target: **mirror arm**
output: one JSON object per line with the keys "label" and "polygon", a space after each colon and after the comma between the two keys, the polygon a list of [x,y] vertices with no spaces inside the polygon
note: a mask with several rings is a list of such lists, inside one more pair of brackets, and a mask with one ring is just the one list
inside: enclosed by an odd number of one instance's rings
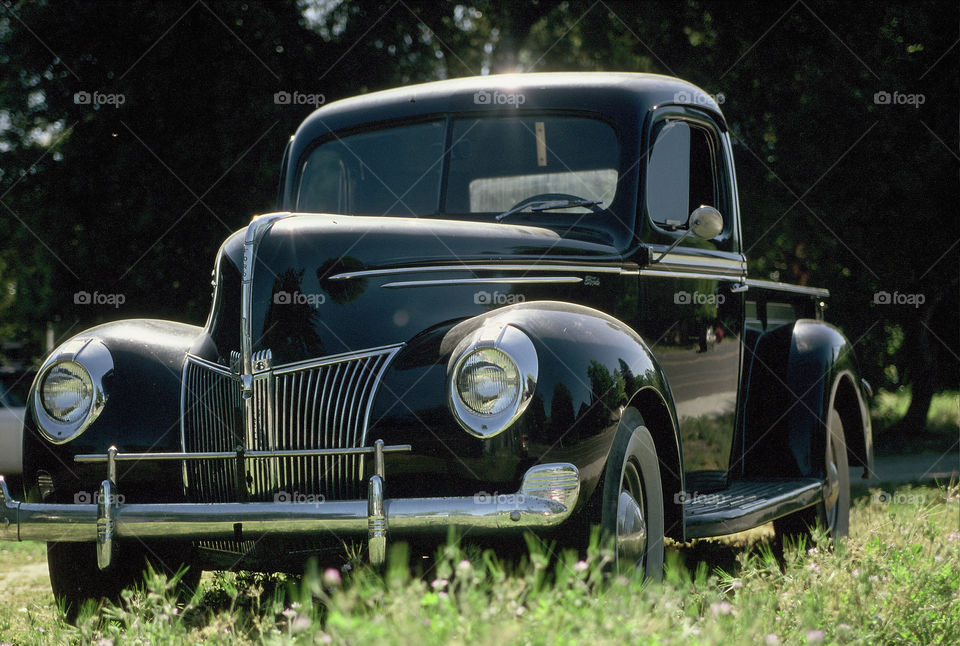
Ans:
{"label": "mirror arm", "polygon": [[664,251],[660,255],[649,264],[655,264],[659,262],[688,236],[692,233],[692,228],[689,228],[678,238]]}

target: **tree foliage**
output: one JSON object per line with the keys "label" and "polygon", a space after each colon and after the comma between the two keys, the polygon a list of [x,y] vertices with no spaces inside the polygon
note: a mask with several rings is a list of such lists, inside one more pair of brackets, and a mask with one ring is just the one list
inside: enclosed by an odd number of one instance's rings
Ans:
{"label": "tree foliage", "polygon": [[[0,334],[37,340],[46,321],[55,320],[61,338],[99,320],[144,315],[203,321],[208,305],[207,276],[216,246],[225,235],[272,207],[284,141],[313,106],[275,102],[275,92],[297,92],[330,100],[400,84],[505,71],[617,70],[665,73],[689,79],[721,99],[736,146],[745,243],[753,275],[830,287],[830,316],[854,342],[870,381],[891,387],[910,381],[918,404],[934,389],[958,383],[958,295],[960,219],[951,211],[958,178],[956,5],[939,1],[859,3],[826,0],[815,2],[504,2],[481,0],[471,3],[337,1],[145,2],[43,0],[0,7],[0,237]],[[76,292],[124,294],[120,309],[74,303]],[[921,306],[880,303],[882,293],[923,296]],[[114,97],[113,103],[82,102],[84,96]]]}

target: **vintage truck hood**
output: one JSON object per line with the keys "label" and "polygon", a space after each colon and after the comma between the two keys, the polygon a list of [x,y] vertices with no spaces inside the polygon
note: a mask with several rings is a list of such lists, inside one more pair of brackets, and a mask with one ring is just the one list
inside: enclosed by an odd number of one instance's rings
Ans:
{"label": "vintage truck hood", "polygon": [[[589,300],[580,290],[597,291],[598,282],[618,278],[622,262],[616,249],[604,243],[563,237],[550,229],[509,224],[387,217],[312,215],[290,215],[277,220],[255,241],[250,329],[253,352],[270,349],[274,365],[405,342],[429,328],[476,315],[513,302],[536,300]],[[224,340],[217,345],[236,345],[237,336],[222,326],[240,326],[239,275],[242,271],[242,231],[223,246],[231,262],[220,261],[220,291],[211,320],[213,337]],[[217,347],[220,356],[228,356],[227,348]]]}

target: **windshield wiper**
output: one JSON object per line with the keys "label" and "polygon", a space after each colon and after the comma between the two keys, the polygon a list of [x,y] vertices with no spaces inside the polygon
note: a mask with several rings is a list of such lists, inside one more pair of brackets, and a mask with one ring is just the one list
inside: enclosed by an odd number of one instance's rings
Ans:
{"label": "windshield wiper", "polygon": [[560,209],[587,206],[596,206],[602,204],[602,200],[596,200],[579,199],[575,200],[542,200],[523,203],[516,206],[507,211],[496,216],[496,221],[501,221],[509,216],[522,211],[540,212],[545,210]]}

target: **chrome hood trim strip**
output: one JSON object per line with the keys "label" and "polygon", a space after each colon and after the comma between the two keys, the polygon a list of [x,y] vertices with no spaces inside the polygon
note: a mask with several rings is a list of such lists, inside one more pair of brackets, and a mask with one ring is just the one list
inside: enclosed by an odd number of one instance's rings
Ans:
{"label": "chrome hood trim strip", "polygon": [[420,280],[388,282],[380,286],[384,288],[398,288],[478,284],[559,284],[582,283],[584,278],[571,276],[540,277],[536,276],[531,277],[522,276],[518,277],[502,277]]}
{"label": "chrome hood trim strip", "polygon": [[[241,373],[244,378],[252,376],[252,311],[253,307],[252,296],[254,270],[256,255],[256,248],[260,241],[275,222],[292,216],[288,212],[279,214],[268,214],[256,217],[247,227],[244,242],[241,293]],[[249,379],[244,379],[244,393],[248,392],[247,388]]]}
{"label": "chrome hood trim strip", "polygon": [[241,292],[241,396],[243,416],[244,437],[252,437],[255,431],[255,412],[253,394],[253,342],[252,338],[253,292],[253,283],[257,246],[262,238],[276,221],[289,217],[291,214],[266,214],[255,218],[247,227],[244,241]]}
{"label": "chrome hood trim strip", "polygon": [[329,280],[343,280],[410,273],[463,271],[534,272],[554,271],[598,273],[629,274],[636,275],[637,269],[628,269],[620,266],[608,265],[589,265],[549,263],[545,264],[533,262],[527,264],[471,264],[412,266],[365,270],[340,273],[330,277]]}

